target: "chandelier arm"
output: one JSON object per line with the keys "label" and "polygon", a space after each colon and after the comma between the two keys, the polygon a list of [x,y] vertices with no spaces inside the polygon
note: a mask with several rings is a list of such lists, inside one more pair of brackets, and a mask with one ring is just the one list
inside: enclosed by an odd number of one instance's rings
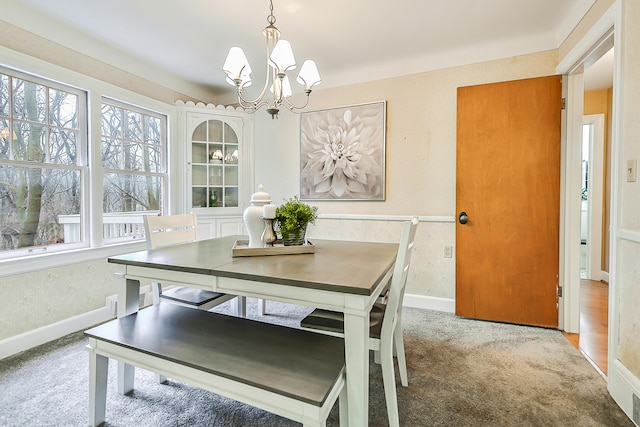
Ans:
{"label": "chandelier arm", "polygon": [[288,109],[292,111],[296,109],[303,109],[308,105],[310,97],[311,90],[305,90],[306,98],[305,96],[305,101],[303,105],[298,106],[289,101],[287,98],[282,98],[282,102]]}
{"label": "chandelier arm", "polygon": [[261,94],[256,98],[252,100],[246,99],[242,96],[242,90],[238,87],[236,91],[239,103],[240,106],[244,108],[252,108],[257,110],[259,108],[263,105],[267,105],[267,102],[263,100],[266,90],[266,85]]}

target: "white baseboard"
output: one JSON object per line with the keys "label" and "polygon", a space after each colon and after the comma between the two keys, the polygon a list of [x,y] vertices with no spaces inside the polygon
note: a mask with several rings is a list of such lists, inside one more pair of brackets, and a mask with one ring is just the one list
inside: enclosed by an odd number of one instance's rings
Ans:
{"label": "white baseboard", "polygon": [[[117,309],[117,297],[113,295],[106,298],[106,302],[104,307],[85,313],[8,338],[0,341],[0,360],[70,334],[88,328],[116,317]],[[404,301],[405,306],[453,313],[455,309],[454,299],[451,299],[405,294]],[[152,298],[148,287],[143,287],[141,291],[141,307],[151,303]]]}
{"label": "white baseboard", "polygon": [[106,306],[101,308],[85,313],[17,335],[0,341],[0,360],[67,335],[90,327],[113,318],[109,307]]}
{"label": "white baseboard", "polygon": [[[105,306],[101,308],[65,319],[58,322],[35,329],[0,341],[0,360],[18,353],[35,347],[57,339],[69,334],[82,330],[87,329],[93,326],[115,318],[117,315],[117,295],[111,295],[106,298]],[[140,303],[141,307],[149,305],[152,301],[151,290],[149,286],[141,286]]]}
{"label": "white baseboard", "polygon": [[455,299],[445,298],[424,296],[412,294],[405,294],[403,302],[403,306],[417,308],[446,312],[451,313],[455,313]]}
{"label": "white baseboard", "polygon": [[[609,392],[615,401],[630,419],[634,421],[636,425],[640,425],[640,419],[635,419],[634,420],[633,395],[640,397],[640,378],[637,377],[622,364],[619,360],[615,360],[610,366],[611,367],[608,379],[608,388]],[[640,414],[635,415],[640,418]]]}

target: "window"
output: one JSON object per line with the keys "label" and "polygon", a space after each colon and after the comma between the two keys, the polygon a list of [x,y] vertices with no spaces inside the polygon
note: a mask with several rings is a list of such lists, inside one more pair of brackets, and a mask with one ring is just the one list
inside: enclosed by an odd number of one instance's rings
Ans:
{"label": "window", "polygon": [[82,217],[88,172],[86,158],[87,137],[86,126],[86,92],[0,67],[0,258],[10,257],[70,247],[86,240],[82,233],[72,236],[67,234],[63,223],[66,216]]}
{"label": "window", "polygon": [[[69,86],[6,68],[0,67],[0,259],[20,259],[26,256],[82,248],[95,247],[144,237],[143,213],[158,213],[165,203],[167,183],[167,115],[155,112],[102,97],[102,109],[95,113],[101,124],[101,139],[89,140],[88,92]],[[101,156],[101,163],[90,164],[89,158],[96,159],[99,152]]]}
{"label": "window", "polygon": [[111,239],[130,239],[144,236],[144,230],[142,214],[161,212],[167,182],[166,151],[166,116],[115,101],[103,99],[101,117],[103,184],[103,237],[107,243]]}

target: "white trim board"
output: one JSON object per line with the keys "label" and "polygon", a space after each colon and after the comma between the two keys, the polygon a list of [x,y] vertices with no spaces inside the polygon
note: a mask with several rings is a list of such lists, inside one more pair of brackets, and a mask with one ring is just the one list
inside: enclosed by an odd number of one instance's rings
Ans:
{"label": "white trim board", "polygon": [[616,360],[610,365],[608,387],[610,394],[614,397],[615,401],[630,419],[633,420],[633,395],[640,396],[640,380],[619,361],[621,360]]}
{"label": "white trim board", "polygon": [[[354,214],[320,214],[318,219],[331,220],[356,220],[379,221],[409,221],[413,217],[410,215],[376,215]],[[419,222],[434,222],[455,223],[455,216],[418,216]]]}
{"label": "white trim board", "polygon": [[428,310],[432,310],[450,313],[455,313],[455,299],[451,298],[446,298],[427,296],[412,294],[405,294],[403,302],[403,306]]}
{"label": "white trim board", "polygon": [[106,306],[101,308],[53,323],[0,341],[0,360],[21,352],[60,338],[66,335],[85,329],[114,318],[109,307]]}
{"label": "white trim board", "polygon": [[[0,360],[60,338],[66,335],[80,331],[115,318],[115,295],[108,298],[104,307],[47,325],[0,341]],[[455,304],[452,299],[405,294],[403,305],[409,307],[455,313]]]}

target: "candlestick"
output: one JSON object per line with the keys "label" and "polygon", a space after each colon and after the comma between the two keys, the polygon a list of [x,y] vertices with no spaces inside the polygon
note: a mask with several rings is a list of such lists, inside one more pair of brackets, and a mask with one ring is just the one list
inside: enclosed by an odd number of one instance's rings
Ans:
{"label": "candlestick", "polygon": [[263,218],[265,225],[261,238],[262,241],[265,247],[273,246],[273,242],[276,240],[276,236],[273,230],[273,219],[267,218]]}

